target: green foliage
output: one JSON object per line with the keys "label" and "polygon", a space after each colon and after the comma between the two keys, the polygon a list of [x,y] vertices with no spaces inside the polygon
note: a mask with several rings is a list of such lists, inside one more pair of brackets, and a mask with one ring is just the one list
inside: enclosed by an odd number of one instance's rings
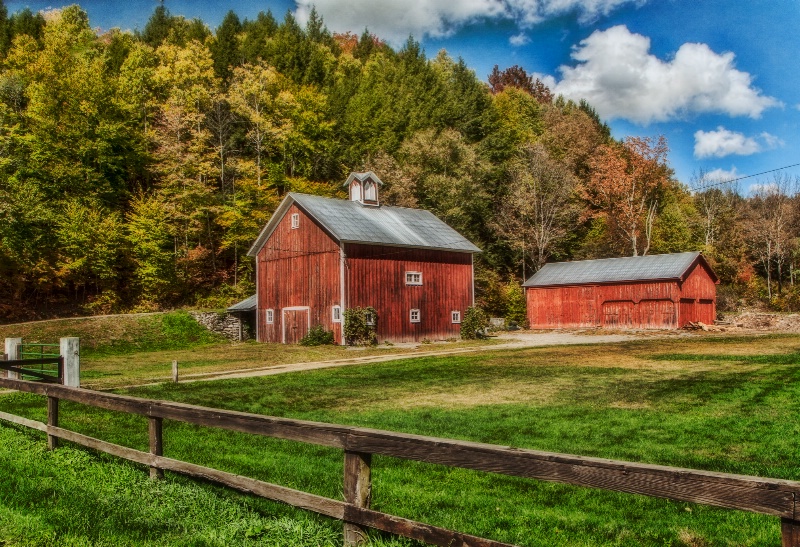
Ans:
{"label": "green foliage", "polygon": [[[545,150],[533,164],[564,175],[557,214],[540,216],[549,229],[538,236],[536,264],[549,260],[622,256],[630,251],[620,243],[619,226],[593,208],[581,191],[591,181],[601,146],[618,147],[592,105],[556,98],[521,67],[508,68],[494,94],[465,64],[442,51],[430,60],[413,38],[396,50],[366,30],[360,37],[332,34],[313,8],[302,27],[291,12],[278,22],[269,11],[244,22],[230,11],[213,34],[203,22],[172,15],[164,5],[157,5],[141,33],[114,30],[99,36],[80,6],[69,6],[45,18],[26,9],[11,14],[0,4],[0,269],[0,316],[56,314],[65,307],[94,313],[128,309],[152,309],[214,298],[217,287],[253,283],[252,261],[243,255],[288,190],[335,196],[350,170],[373,169],[387,182],[383,202],[431,210],[484,250],[481,260],[498,281],[479,279],[478,298],[494,316],[506,314],[501,280],[529,273],[532,237],[512,226],[505,232],[497,229],[498,220],[535,216],[507,210],[521,173],[533,173],[518,160],[533,148]],[[654,201],[651,253],[703,248],[727,283],[747,284],[753,275],[769,277],[780,293],[799,259],[783,244],[780,255],[761,260],[756,236],[745,234],[752,201],[727,190],[690,193],[671,178]],[[551,204],[550,185],[536,196]]]}
{"label": "green foliage", "polygon": [[507,307],[507,311],[505,317],[507,324],[514,323],[519,326],[523,326],[527,324],[527,314],[525,290],[515,278],[507,284],[505,288]]}
{"label": "green foliage", "polygon": [[300,345],[307,346],[334,345],[334,335],[332,331],[328,331],[321,325],[314,325],[308,332],[299,342]]}
{"label": "green foliage", "polygon": [[371,307],[353,307],[345,309],[344,316],[344,321],[343,325],[345,338],[347,344],[357,346],[367,346],[377,344],[377,337],[376,332],[378,321],[378,317],[376,311]]}
{"label": "green foliage", "polygon": [[463,316],[460,327],[461,334],[461,338],[465,340],[472,340],[485,337],[484,329],[488,326],[488,319],[485,312],[480,307],[468,307]]}

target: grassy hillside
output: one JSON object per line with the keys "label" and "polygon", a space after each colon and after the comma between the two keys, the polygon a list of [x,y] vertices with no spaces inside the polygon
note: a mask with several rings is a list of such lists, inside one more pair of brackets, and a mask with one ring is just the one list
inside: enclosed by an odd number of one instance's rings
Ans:
{"label": "grassy hillside", "polygon": [[[661,340],[610,345],[510,350],[444,359],[431,358],[235,381],[157,386],[130,391],[136,395],[276,415],[570,453],[796,480],[800,479],[796,443],[800,410],[800,337],[770,337]],[[383,511],[524,546],[614,545],[635,546],[779,545],[779,524],[776,518],[636,496],[500,476],[378,457],[374,461],[374,506]],[[341,497],[342,451],[169,423],[165,424],[165,455],[336,498]],[[125,522],[55,519],[49,509],[37,509],[35,501],[52,495],[51,507],[80,513],[85,502],[103,493],[86,492],[86,501],[76,501],[56,488],[42,493],[23,471],[0,462],[5,489],[0,529],[28,522],[38,530],[33,514],[49,519],[46,530],[87,540],[102,535],[115,544],[147,545],[158,541],[158,527],[130,538]],[[146,420],[64,404],[61,423],[72,429],[145,450],[147,443]],[[264,545],[326,545],[315,533],[339,543],[339,523],[313,518],[306,537],[286,542],[265,540]],[[0,409],[44,419],[43,399],[16,393],[0,398]],[[276,505],[196,485],[221,503],[240,502],[267,520],[276,516]],[[150,495],[142,470],[138,481],[118,471],[116,488]],[[50,470],[57,476],[91,477],[87,463]],[[198,534],[194,544],[166,535],[162,545],[220,545]],[[157,517],[140,504],[131,504],[130,523]],[[162,503],[180,505],[184,500],[169,493]],[[186,484],[185,480],[169,475],[167,485]],[[185,509],[202,520],[202,511],[191,505]],[[13,432],[29,442],[36,435]],[[102,462],[106,458],[88,455],[88,462]],[[380,539],[401,546],[409,542]],[[244,537],[229,544],[247,544]]]}
{"label": "grassy hillside", "polygon": [[83,357],[105,356],[147,351],[188,349],[226,341],[222,337],[214,334],[201,326],[185,310],[165,313],[136,314],[51,320],[4,325],[0,325],[0,338],[13,337],[22,337],[24,342],[57,343],[60,337],[74,336],[81,338],[81,353]]}

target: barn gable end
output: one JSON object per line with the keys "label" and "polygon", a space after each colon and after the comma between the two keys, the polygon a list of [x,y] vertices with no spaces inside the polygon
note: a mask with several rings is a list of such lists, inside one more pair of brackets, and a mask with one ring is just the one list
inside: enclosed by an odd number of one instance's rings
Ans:
{"label": "barn gable end", "polygon": [[333,332],[336,340],[341,340],[341,323],[333,322],[333,306],[341,306],[340,273],[340,249],[338,243],[312,218],[296,204],[292,204],[277,224],[257,255],[257,290],[258,298],[257,321],[257,337],[259,341],[295,343],[307,333],[309,326],[320,325]]}

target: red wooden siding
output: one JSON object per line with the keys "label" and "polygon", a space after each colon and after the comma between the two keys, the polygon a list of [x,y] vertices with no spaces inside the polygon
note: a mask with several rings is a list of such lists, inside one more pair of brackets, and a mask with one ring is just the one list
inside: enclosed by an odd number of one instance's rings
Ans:
{"label": "red wooden siding", "polygon": [[[345,245],[348,307],[374,307],[378,315],[378,341],[406,342],[427,339],[441,339],[460,337],[460,324],[452,324],[452,311],[460,311],[463,319],[466,308],[472,305],[472,258],[469,253],[463,253],[357,244]],[[422,272],[422,286],[406,285],[404,276],[407,271]],[[410,309],[420,309],[420,323],[410,323]]]}
{"label": "red wooden siding", "polygon": [[[294,342],[306,334],[309,321],[311,326],[320,325],[334,332],[335,340],[341,340],[341,323],[332,323],[332,307],[340,304],[340,250],[338,245],[326,232],[301,210],[296,205],[292,205],[257,256],[258,298],[257,320],[258,326],[258,340],[264,342],[283,342],[286,330],[286,342]],[[291,216],[299,213],[299,229],[291,229]],[[266,324],[266,309],[274,309],[274,323]],[[285,309],[309,307],[309,311],[291,310]]]}
{"label": "red wooden siding", "polygon": [[681,285],[680,316],[680,327],[684,326],[689,322],[702,322],[706,324],[712,324],[716,318],[716,288],[715,281],[702,263],[696,263],[690,271]]}
{"label": "red wooden siding", "polygon": [[698,261],[690,267],[683,281],[673,280],[551,287],[527,287],[528,318],[531,328],[581,328],[592,327],[625,328],[653,328],[658,329],[683,327],[689,322],[713,323],[716,317],[715,305],[716,289],[715,279],[702,261]]}

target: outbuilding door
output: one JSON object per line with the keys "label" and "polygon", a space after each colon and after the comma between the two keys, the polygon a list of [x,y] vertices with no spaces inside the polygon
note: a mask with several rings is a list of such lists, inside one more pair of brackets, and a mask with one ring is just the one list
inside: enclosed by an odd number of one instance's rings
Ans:
{"label": "outbuilding door", "polygon": [[631,301],[607,301],[602,304],[603,320],[603,327],[631,328],[633,324],[634,303]]}
{"label": "outbuilding door", "polygon": [[283,334],[282,338],[284,343],[293,344],[298,343],[301,339],[307,335],[310,328],[310,311],[308,307],[293,307],[282,309],[282,322]]}

